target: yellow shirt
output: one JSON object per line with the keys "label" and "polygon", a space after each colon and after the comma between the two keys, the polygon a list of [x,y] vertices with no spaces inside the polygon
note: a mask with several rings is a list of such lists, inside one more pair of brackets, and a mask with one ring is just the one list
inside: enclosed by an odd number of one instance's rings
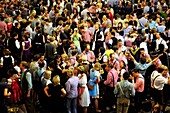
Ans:
{"label": "yellow shirt", "polygon": [[106,55],[108,58],[109,59],[110,58],[110,54],[115,52],[111,49],[105,51]]}

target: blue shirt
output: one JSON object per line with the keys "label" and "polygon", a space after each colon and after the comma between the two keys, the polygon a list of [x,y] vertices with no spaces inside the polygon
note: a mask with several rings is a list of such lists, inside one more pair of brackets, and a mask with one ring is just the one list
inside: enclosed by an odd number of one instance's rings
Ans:
{"label": "blue shirt", "polygon": [[[26,79],[28,83],[28,90],[31,90],[33,85],[32,84],[32,76],[30,72],[27,72],[26,75]],[[24,76],[24,74],[26,70],[25,68],[23,72],[22,71],[21,80],[22,80]],[[22,81],[21,83],[21,88],[22,86]]]}
{"label": "blue shirt", "polygon": [[152,64],[150,63],[146,64],[142,64],[135,61],[134,63],[136,68],[141,70],[145,70]]}
{"label": "blue shirt", "polygon": [[69,78],[67,82],[65,84],[66,86],[67,98],[76,98],[78,95],[78,84],[79,78],[75,76],[74,76],[70,78]]}

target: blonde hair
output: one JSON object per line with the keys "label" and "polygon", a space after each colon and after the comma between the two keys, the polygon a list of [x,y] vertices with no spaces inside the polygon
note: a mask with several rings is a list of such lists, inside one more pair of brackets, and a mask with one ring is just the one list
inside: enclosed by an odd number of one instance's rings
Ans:
{"label": "blonde hair", "polygon": [[74,74],[74,70],[73,72],[74,68],[73,67],[69,67],[68,72],[67,70],[67,74],[70,76],[73,76]]}
{"label": "blonde hair", "polygon": [[53,77],[52,82],[54,85],[60,85],[60,79],[59,75],[57,75]]}
{"label": "blonde hair", "polygon": [[50,79],[51,77],[51,71],[50,70],[46,70],[44,74],[44,78],[46,79]]}

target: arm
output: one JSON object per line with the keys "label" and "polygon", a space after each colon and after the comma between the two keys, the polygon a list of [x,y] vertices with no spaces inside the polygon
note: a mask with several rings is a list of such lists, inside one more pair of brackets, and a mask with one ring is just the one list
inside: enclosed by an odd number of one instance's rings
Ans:
{"label": "arm", "polygon": [[8,92],[8,88],[5,88],[4,91],[4,96],[10,96],[11,94],[11,92]]}
{"label": "arm", "polygon": [[65,85],[66,85],[66,91],[67,93],[70,92],[70,87],[71,89],[70,82],[68,80]]}
{"label": "arm", "polygon": [[112,74],[109,72],[107,76],[107,78],[104,82],[105,85],[109,85],[112,81]]}
{"label": "arm", "polygon": [[118,84],[120,83],[117,83],[115,89],[114,88],[114,93],[115,95],[118,94]]}
{"label": "arm", "polygon": [[132,84],[131,89],[131,96],[135,96],[135,89]]}
{"label": "arm", "polygon": [[163,54],[159,54],[161,55],[157,55],[159,56],[157,57],[150,62],[150,64],[154,64],[152,63],[154,62],[160,58],[160,56],[164,55]]}
{"label": "arm", "polygon": [[44,89],[44,91],[46,95],[46,96],[50,97],[52,96],[48,94],[48,90],[49,88],[47,85]]}
{"label": "arm", "polygon": [[64,88],[62,88],[61,91],[62,92],[62,96],[66,96],[66,92]]}
{"label": "arm", "polygon": [[28,72],[26,75],[26,77],[28,84],[28,92],[27,97],[30,97],[30,92],[32,88],[32,80],[31,73]]}

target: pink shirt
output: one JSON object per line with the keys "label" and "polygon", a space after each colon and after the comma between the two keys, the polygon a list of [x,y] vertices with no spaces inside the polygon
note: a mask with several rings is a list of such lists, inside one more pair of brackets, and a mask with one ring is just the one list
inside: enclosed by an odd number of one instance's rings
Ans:
{"label": "pink shirt", "polygon": [[87,51],[89,52],[84,51],[81,55],[81,56],[86,55],[87,56],[87,60],[90,62],[94,62],[95,60],[95,56],[93,51]]}
{"label": "pink shirt", "polygon": [[87,30],[82,30],[83,41],[87,42],[91,42],[91,41],[93,34],[90,30],[86,29]]}
{"label": "pink shirt", "polygon": [[143,92],[144,90],[144,78],[141,74],[140,76],[136,78],[136,83],[133,82],[135,90],[138,92]]}
{"label": "pink shirt", "polygon": [[[111,87],[115,87],[117,83],[118,77],[118,73],[114,68],[110,70],[107,75],[107,78],[104,82],[105,85],[107,85]],[[114,85],[113,82],[113,76],[114,78]]]}

